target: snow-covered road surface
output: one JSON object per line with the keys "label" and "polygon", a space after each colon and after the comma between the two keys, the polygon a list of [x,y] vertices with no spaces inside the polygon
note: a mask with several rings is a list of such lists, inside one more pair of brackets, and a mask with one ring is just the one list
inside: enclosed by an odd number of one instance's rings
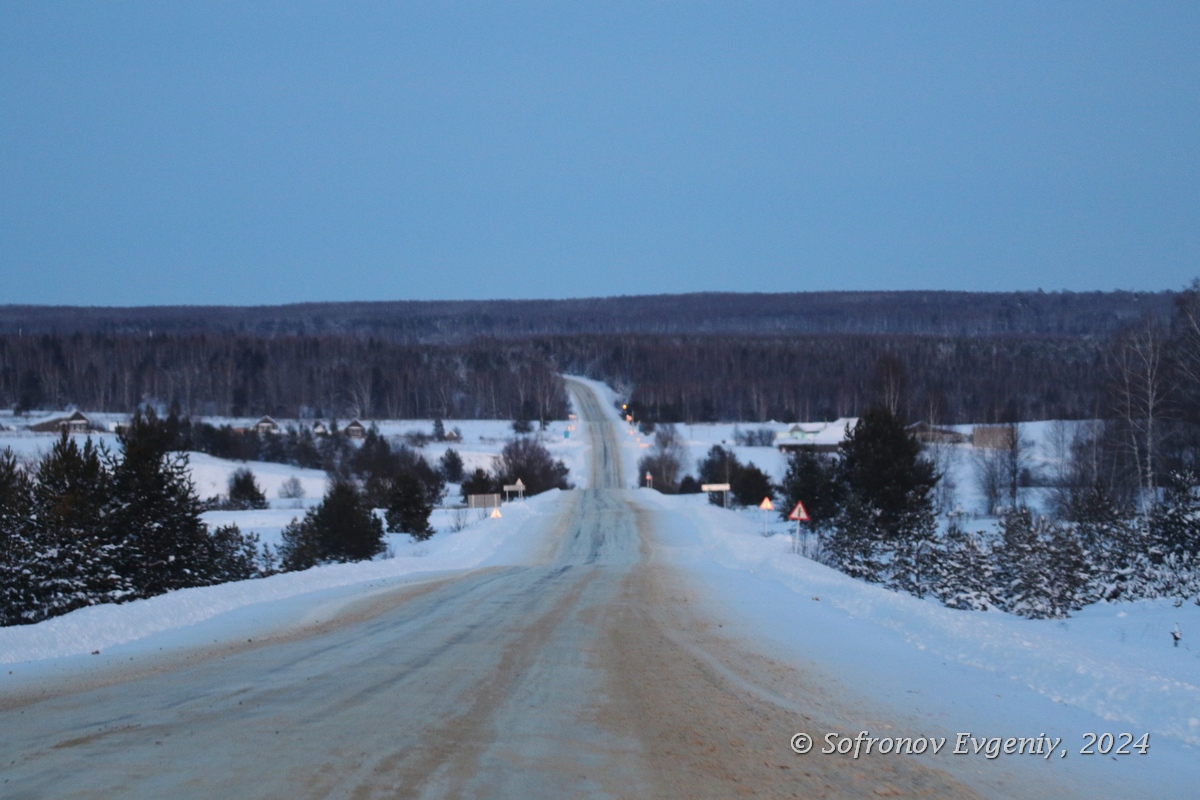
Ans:
{"label": "snow-covered road surface", "polygon": [[613,419],[586,383],[569,384],[591,445],[590,486],[552,498],[554,511],[531,519],[529,535],[543,537],[524,562],[426,577],[419,583],[338,589],[340,600],[283,626],[233,639],[229,624],[211,646],[122,653],[123,665],[107,651],[93,665],[59,664],[42,678],[0,688],[0,798],[385,797],[567,798],[572,797],[873,797],[1072,796],[1057,772],[1044,763],[964,761],[924,757],[843,758],[790,752],[792,733],[871,730],[880,735],[945,735],[955,720],[926,721],[861,696],[796,657],[779,658],[759,645],[732,616],[713,614],[711,579],[670,556],[669,513],[624,487],[630,449],[620,447]]}

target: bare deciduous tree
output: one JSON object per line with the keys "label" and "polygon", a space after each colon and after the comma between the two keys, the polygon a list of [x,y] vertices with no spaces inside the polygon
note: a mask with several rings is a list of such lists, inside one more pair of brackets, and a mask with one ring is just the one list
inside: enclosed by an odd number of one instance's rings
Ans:
{"label": "bare deciduous tree", "polygon": [[1114,340],[1107,364],[1116,415],[1124,425],[1128,447],[1139,476],[1141,504],[1146,511],[1155,505],[1157,498],[1156,478],[1160,419],[1168,391],[1164,358],[1165,331],[1153,320],[1145,320],[1138,325],[1124,332]]}

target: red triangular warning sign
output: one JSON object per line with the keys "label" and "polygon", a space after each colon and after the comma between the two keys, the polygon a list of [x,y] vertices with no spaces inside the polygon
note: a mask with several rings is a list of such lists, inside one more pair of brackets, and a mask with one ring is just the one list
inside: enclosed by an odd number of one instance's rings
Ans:
{"label": "red triangular warning sign", "polygon": [[789,520],[806,522],[810,519],[802,503],[803,502],[798,502],[790,513],[788,517]]}
{"label": "red triangular warning sign", "polygon": [[769,497],[766,497],[759,506],[760,509],[765,510],[774,510],[774,507]]}

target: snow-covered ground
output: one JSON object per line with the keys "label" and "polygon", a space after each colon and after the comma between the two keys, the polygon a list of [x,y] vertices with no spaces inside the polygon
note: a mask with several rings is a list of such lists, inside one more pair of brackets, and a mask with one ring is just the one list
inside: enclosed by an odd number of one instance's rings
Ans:
{"label": "snow-covered ground", "polygon": [[[1137,784],[1158,787],[1152,796],[1192,796],[1200,776],[1200,606],[1159,601],[1093,605],[1067,620],[1032,621],[1000,612],[962,612],[864,583],[792,553],[787,524],[772,522],[768,538],[757,514],[728,511],[709,505],[702,496],[667,496],[645,489],[638,491],[639,502],[658,510],[655,557],[682,567],[701,584],[709,612],[726,617],[726,626],[749,625],[745,639],[773,643],[790,662],[817,665],[831,680],[924,723],[938,737],[968,730],[977,736],[1056,736],[1070,750],[1062,768],[1081,781],[1099,781],[1113,770]],[[1122,756],[1118,765],[1111,757],[1079,755],[1086,732],[1150,734],[1150,757]],[[1177,623],[1185,634],[1178,647],[1173,646],[1171,630]]]}
{"label": "snow-covered ground", "polygon": [[[230,476],[239,468],[249,468],[272,508],[255,511],[211,511],[202,516],[210,526],[237,524],[241,530],[258,534],[263,544],[278,545],[280,531],[294,518],[303,516],[304,510],[320,502],[327,488],[326,472],[271,462],[246,462],[217,458],[204,453],[187,453],[191,476],[198,496],[204,500],[225,494]],[[506,443],[514,437],[511,420],[445,420],[446,431],[460,430],[462,441],[429,442],[417,450],[435,467],[447,449],[455,449],[463,459],[465,472],[491,468]],[[570,469],[569,481],[585,482],[586,444],[583,437],[569,432],[570,421],[549,422],[545,431],[534,431],[555,459],[562,460]],[[20,457],[34,461],[53,446],[59,434],[0,429],[0,450],[10,448]],[[380,432],[394,444],[403,443],[405,433],[431,434],[433,420],[385,420],[377,423]],[[453,507],[461,502],[458,484],[449,484],[443,507],[435,510],[430,522],[438,531],[449,531],[456,523]],[[63,412],[36,412],[19,418],[0,413],[4,426],[27,425],[63,416]],[[301,500],[280,498],[281,485],[294,476],[300,483],[305,495]],[[116,434],[94,432],[86,435],[112,452],[120,452]],[[216,425],[250,426],[256,419],[212,417],[204,420]],[[88,414],[89,418],[104,424],[127,419],[122,415]],[[409,537],[389,537],[391,547],[396,548]],[[282,425],[296,421],[278,420]]]}
{"label": "snow-covered ground", "polygon": [[[558,514],[565,494],[554,490],[524,501],[503,505],[501,519],[490,518],[477,511],[470,513],[461,532],[439,527],[439,533],[426,542],[415,542],[408,536],[392,536],[393,556],[369,562],[331,565],[259,579],[182,590],[125,604],[88,607],[35,625],[0,628],[0,664],[12,665],[76,657],[122,645],[132,649],[169,647],[228,637],[230,631],[249,624],[263,628],[299,621],[306,613],[355,593],[368,586],[388,586],[458,570],[522,562],[542,544],[540,534]],[[241,512],[270,515],[277,512]]]}
{"label": "snow-covered ground", "polygon": [[[785,658],[826,674],[829,680],[929,725],[935,735],[1060,736],[1069,755],[1053,768],[1085,785],[1100,785],[1109,778],[1154,788],[1157,796],[1192,797],[1200,779],[1200,606],[1160,601],[1092,605],[1068,619],[1035,621],[995,612],[963,612],[859,582],[789,551],[788,524],[747,511],[727,511],[708,505],[704,496],[668,496],[639,489],[638,502],[657,512],[654,557],[679,566],[701,586],[709,609],[758,646],[770,646]],[[165,647],[216,638],[247,627],[294,621],[324,604],[339,602],[377,586],[424,579],[450,571],[521,561],[534,551],[566,495],[556,492],[504,508],[503,520],[475,519],[461,532],[450,531],[450,511],[437,511],[438,534],[424,544],[393,536],[394,558],[359,564],[336,565],[264,579],[183,591],[123,605],[89,608],[36,625],[0,630],[0,660],[25,678],[63,667],[96,649]],[[1087,733],[1150,733],[1150,754],[1118,757],[1079,754]],[[490,457],[508,436],[503,423],[447,422],[464,430],[463,450]],[[229,519],[268,537],[299,511],[275,501],[276,508]],[[262,485],[272,487],[294,473],[304,482],[310,499],[319,498],[321,476],[282,466],[252,465]],[[682,426],[695,459],[712,445],[732,440],[733,426]],[[1023,425],[1032,463],[1053,464],[1051,424]],[[568,460],[576,484],[586,482],[582,435],[553,443],[555,456]],[[195,478],[219,485],[237,464],[193,456]],[[783,463],[770,448],[743,448],[738,455],[781,478]],[[970,447],[956,446],[962,461],[954,467],[966,505],[973,480]],[[621,433],[627,479],[646,450],[635,433]],[[609,408],[616,397],[608,388],[591,382]],[[0,446],[30,437],[4,433]],[[1177,624],[1184,636],[1174,647],[1170,630]],[[400,432],[422,423],[400,422]]]}

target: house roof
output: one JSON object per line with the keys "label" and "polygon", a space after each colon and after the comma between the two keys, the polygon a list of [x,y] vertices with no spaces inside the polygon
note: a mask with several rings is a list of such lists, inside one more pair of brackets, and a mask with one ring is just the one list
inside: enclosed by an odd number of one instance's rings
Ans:
{"label": "house roof", "polygon": [[857,422],[859,418],[840,418],[832,422],[799,423],[791,424],[786,431],[777,434],[774,441],[775,446],[804,444],[805,445],[839,445],[845,438],[847,433]]}

